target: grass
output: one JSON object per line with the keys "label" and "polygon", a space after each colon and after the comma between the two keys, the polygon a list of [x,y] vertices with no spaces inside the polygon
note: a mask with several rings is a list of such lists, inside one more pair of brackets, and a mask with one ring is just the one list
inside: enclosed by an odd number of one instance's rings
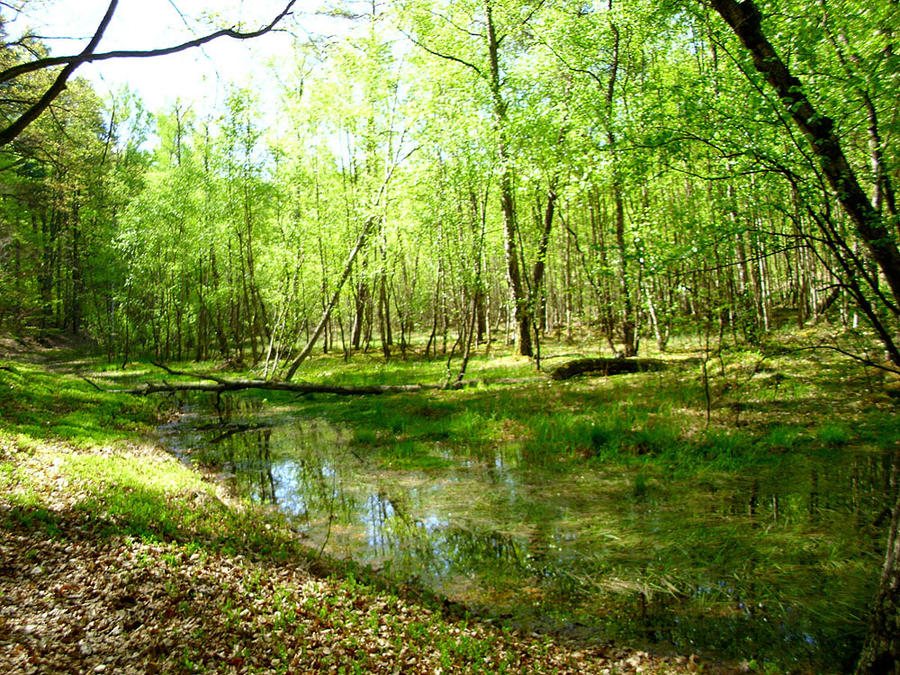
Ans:
{"label": "grass", "polygon": [[0,405],[3,432],[22,435],[24,441],[55,440],[62,439],[86,447],[98,447],[110,442],[126,439],[140,439],[154,427],[158,418],[159,401],[99,392],[85,382],[74,377],[62,377],[35,364],[24,362],[16,362],[0,372]]}

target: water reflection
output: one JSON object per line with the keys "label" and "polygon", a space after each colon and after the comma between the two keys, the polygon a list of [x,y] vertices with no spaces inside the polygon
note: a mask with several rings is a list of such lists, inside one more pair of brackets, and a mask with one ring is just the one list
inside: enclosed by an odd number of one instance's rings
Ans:
{"label": "water reflection", "polygon": [[720,476],[679,480],[634,470],[573,466],[574,473],[529,464],[517,443],[466,449],[441,440],[415,450],[443,460],[424,469],[395,470],[384,455],[410,453],[409,447],[354,447],[347,434],[319,420],[266,417],[265,410],[230,408],[209,417],[194,413],[163,434],[183,458],[220,470],[247,496],[293,515],[314,543],[333,555],[352,557],[404,580],[417,580],[458,599],[511,616],[530,626],[569,630],[584,635],[640,637],[690,650],[718,649],[783,663],[829,664],[833,669],[852,656],[877,575],[884,524],[878,518],[889,506],[890,457],[873,453],[819,461],[807,459],[752,476]]}

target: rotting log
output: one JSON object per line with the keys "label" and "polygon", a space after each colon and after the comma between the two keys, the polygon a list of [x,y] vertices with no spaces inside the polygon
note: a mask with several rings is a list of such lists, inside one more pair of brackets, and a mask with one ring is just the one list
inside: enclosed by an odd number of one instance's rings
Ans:
{"label": "rotting log", "polygon": [[633,358],[588,358],[568,362],[550,371],[550,377],[555,380],[565,380],[579,375],[590,374],[605,376],[664,370],[667,366],[663,360],[644,358],[639,359]]}

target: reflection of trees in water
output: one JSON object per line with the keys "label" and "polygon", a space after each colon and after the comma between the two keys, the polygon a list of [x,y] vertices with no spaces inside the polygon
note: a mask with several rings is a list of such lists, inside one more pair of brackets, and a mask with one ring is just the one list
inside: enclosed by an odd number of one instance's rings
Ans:
{"label": "reflection of trees in water", "polygon": [[202,407],[215,411],[218,419],[218,424],[223,426],[228,425],[236,418],[243,418],[255,416],[263,409],[263,402],[249,398],[218,393],[214,395],[197,397],[202,401],[207,401],[205,405],[201,403]]}
{"label": "reflection of trees in water", "polygon": [[367,497],[363,519],[366,524],[367,534],[367,544],[376,554],[381,556],[393,553],[403,547],[416,538],[415,528],[410,528],[405,508],[396,506],[384,489]]}
{"label": "reflection of trees in water", "polygon": [[325,443],[314,433],[303,432],[297,433],[282,428],[262,426],[258,423],[243,423],[232,421],[235,411],[242,413],[246,412],[240,405],[223,410],[223,418],[227,420],[224,425],[210,425],[205,431],[207,447],[196,453],[193,458],[205,464],[218,467],[223,471],[232,474],[236,488],[257,503],[273,505],[284,509],[293,515],[309,519],[317,514],[347,522],[351,521],[358,508],[356,501],[346,489],[344,473],[331,454],[324,451]]}
{"label": "reflection of trees in water", "polygon": [[457,569],[463,573],[483,571],[487,568],[510,568],[520,570],[525,568],[526,553],[523,549],[523,544],[510,535],[490,530],[478,531],[456,527],[451,527],[444,532],[444,549],[449,558],[453,560]]}
{"label": "reflection of trees in water", "polygon": [[265,428],[252,431],[238,431],[233,433],[219,434],[216,438],[216,455],[223,470],[233,472],[235,481],[239,489],[258,503],[277,505],[276,484],[272,467],[272,429]]}
{"label": "reflection of trees in water", "polygon": [[390,494],[383,488],[366,497],[364,517],[367,545],[378,556],[393,559],[392,567],[415,575],[431,573],[450,575],[482,575],[501,570],[525,570],[527,555],[522,544],[513,537],[490,529],[474,530],[457,526],[448,526],[445,520],[431,526],[411,515],[407,496],[403,493]]}
{"label": "reflection of trees in water", "polygon": [[[890,504],[890,456],[884,454],[856,455],[838,462],[816,462],[806,468],[787,473],[775,472],[768,476],[758,476],[746,481],[737,481],[726,489],[706,483],[707,503],[711,513],[735,517],[749,516],[754,527],[767,522],[779,523],[817,522],[821,519],[835,519],[845,523],[849,514],[855,527],[869,527]],[[723,498],[716,498],[717,492]]]}
{"label": "reflection of trees in water", "polygon": [[383,487],[367,496],[362,518],[366,529],[366,543],[376,556],[393,558],[416,574],[426,571],[434,572],[443,567],[436,546],[439,537],[421,521],[414,518],[411,514],[408,495],[402,491],[391,494]]}

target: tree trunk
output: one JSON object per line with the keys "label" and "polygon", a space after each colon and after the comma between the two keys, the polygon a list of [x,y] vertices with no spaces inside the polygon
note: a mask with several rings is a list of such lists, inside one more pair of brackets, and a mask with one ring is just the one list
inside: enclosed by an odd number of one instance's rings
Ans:
{"label": "tree trunk", "polygon": [[645,358],[639,359],[611,358],[587,358],[568,362],[556,368],[549,373],[552,380],[565,380],[579,375],[588,374],[606,376],[664,370],[667,366],[666,362],[661,360]]}
{"label": "tree trunk", "polygon": [[519,355],[532,356],[533,352],[531,333],[531,311],[522,277],[518,253],[517,238],[518,233],[507,134],[508,120],[506,103],[502,97],[499,58],[499,42],[494,25],[491,3],[486,2],[486,13],[488,48],[490,64],[490,84],[493,106],[493,119],[497,136],[500,171],[499,182],[501,206],[504,224],[504,239],[507,274],[513,296],[514,308],[514,316],[517,328],[517,337],[516,350]]}

